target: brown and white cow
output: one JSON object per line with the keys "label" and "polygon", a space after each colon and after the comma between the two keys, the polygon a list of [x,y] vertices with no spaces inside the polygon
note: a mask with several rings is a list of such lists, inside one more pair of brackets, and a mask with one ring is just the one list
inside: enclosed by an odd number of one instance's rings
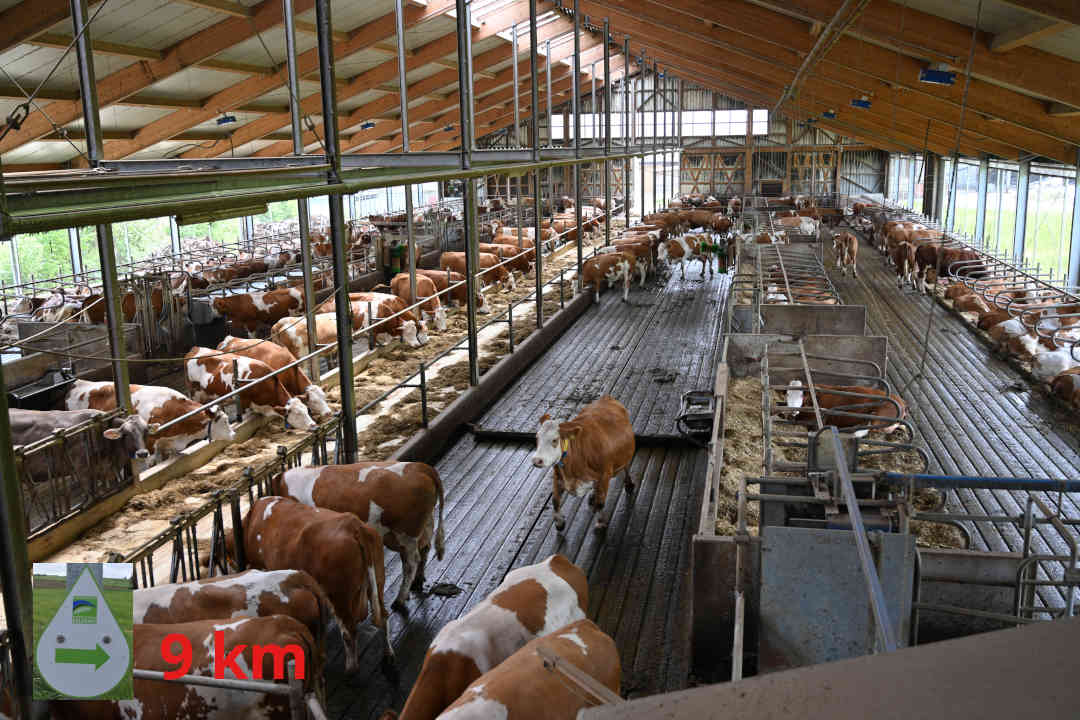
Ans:
{"label": "brown and white cow", "polygon": [[1050,383],[1050,387],[1053,395],[1058,398],[1064,403],[1075,408],[1080,408],[1080,368],[1071,368],[1054,376]]}
{"label": "brown and white cow", "polygon": [[743,205],[741,197],[733,197],[729,199],[727,206],[727,211],[729,216],[735,216],[741,214]]}
{"label": "brown and white cow", "polygon": [[292,396],[277,376],[267,377],[273,373],[273,369],[261,361],[241,355],[195,346],[185,356],[185,367],[188,381],[194,400],[204,403],[220,397],[240,388],[244,388],[237,398],[241,410],[268,417],[280,417],[293,427],[303,430],[313,429],[316,425],[307,408],[299,397]]}
{"label": "brown and white cow", "polygon": [[[445,270],[423,269],[417,268],[417,275],[423,275],[434,281],[437,291],[444,291],[454,285],[449,294],[451,302],[463,308],[467,303],[468,294],[464,274]],[[476,312],[483,314],[488,314],[490,310],[479,283],[476,287]]]}
{"label": "brown and white cow", "polygon": [[411,305],[417,300],[427,298],[426,302],[420,305],[420,315],[423,322],[432,324],[436,331],[443,332],[447,330],[447,320],[445,307],[437,294],[438,290],[433,280],[417,271],[416,278],[417,299],[412,298],[408,273],[400,273],[392,278],[390,286],[392,293],[402,299],[407,305]]}
{"label": "brown and white cow", "polygon": [[[289,318],[283,318],[273,325],[270,336],[273,341],[288,350],[292,355],[299,357],[308,354],[308,329],[306,317]],[[337,342],[337,321],[335,312],[315,314],[316,336],[316,345],[327,345]],[[354,313],[351,319],[351,326],[354,331],[361,329],[365,323],[365,310],[358,315]]]}
{"label": "brown and white cow", "polygon": [[681,272],[681,277],[685,280],[686,264],[696,260],[702,263],[701,274],[704,279],[707,266],[710,277],[713,273],[712,253],[701,249],[705,246],[713,244],[712,237],[706,235],[681,235],[660,245],[658,252],[658,259],[670,266],[678,262]]}
{"label": "brown and white cow", "polygon": [[[274,615],[269,617],[243,618],[236,620],[212,619],[174,624],[136,624],[133,631],[133,658],[135,667],[159,672],[176,670],[180,662],[169,662],[163,649],[180,657],[182,644],[167,641],[169,635],[183,635],[191,649],[191,664],[187,674],[210,677],[215,674],[215,633],[222,632],[222,657],[234,657],[221,670],[223,678],[240,679],[234,668],[250,680],[256,668],[267,682],[276,676],[284,677],[287,662],[292,659],[298,672],[303,665],[305,691],[313,691],[325,663],[314,640],[303,624],[288,616]],[[54,701],[50,703],[50,715],[55,720],[286,720],[292,718],[288,694],[272,694],[135,678],[134,699],[128,700]],[[282,648],[281,652],[269,650],[272,645]]]}
{"label": "brown and white cow", "polygon": [[[841,428],[869,425],[870,427],[855,431],[854,436],[863,437],[872,429],[891,432],[899,426],[896,421],[903,420],[907,415],[906,403],[900,397],[880,389],[864,386],[844,386],[815,383],[814,386],[823,423]],[[793,408],[807,407],[812,403],[799,380],[792,380],[786,393],[786,404]],[[801,421],[811,421],[814,415],[812,410],[791,410],[792,416]],[[867,417],[856,417],[839,413],[856,413]]]}
{"label": "brown and white cow", "polygon": [[541,417],[537,438],[537,448],[532,458],[533,465],[540,468],[554,468],[552,498],[556,528],[561,532],[566,525],[561,513],[562,496],[564,492],[580,497],[592,490],[589,503],[597,515],[596,531],[606,530],[607,521],[602,515],[610,481],[618,472],[623,472],[625,488],[630,492],[635,488],[628,471],[636,449],[634,432],[626,408],[615,398],[604,396],[584,407],[572,421],[558,422],[546,414]]}
{"label": "brown and white cow", "polygon": [[190,582],[159,585],[133,591],[133,619],[135,623],[174,624],[194,621],[219,619],[223,622],[243,618],[286,615],[302,623],[315,640],[318,648],[323,650],[326,625],[332,613],[328,598],[320,585],[306,571],[287,569],[270,571],[251,569],[235,574],[214,576]]}
{"label": "brown and white cow", "polygon": [[857,277],[857,261],[858,241],[855,235],[849,232],[843,232],[833,235],[833,249],[836,256],[837,266],[841,271],[842,276],[846,276],[847,266],[851,267],[853,277]]}
{"label": "brown and white cow", "polygon": [[[258,360],[274,370],[279,370],[295,362],[297,358],[294,354],[283,346],[267,340],[238,338],[227,335],[218,345],[216,349]],[[310,380],[300,365],[296,365],[277,376],[288,393],[304,399],[314,417],[323,418],[333,413],[326,401],[326,393],[320,386]]]}
{"label": "brown and white cow", "polygon": [[[376,292],[349,293],[350,305],[354,321],[361,316],[366,317],[370,305],[373,324],[380,320],[384,320],[375,331],[376,344],[388,345],[395,336],[411,347],[419,347],[429,342],[425,324],[410,310],[405,309],[409,306],[402,298],[392,294]],[[317,308],[320,313],[330,313],[336,309],[335,298],[330,298]]]}
{"label": "brown and white cow", "polygon": [[449,622],[440,629],[428,649],[419,675],[399,716],[391,711],[383,716],[383,720],[432,720],[455,701],[473,681],[496,667],[533,639],[547,635],[571,623],[585,618],[588,607],[588,585],[586,575],[562,555],[555,554],[539,563],[511,570],[494,591],[462,616]]}
{"label": "brown and white cow", "polygon": [[[381,536],[385,547],[400,554],[403,570],[403,579],[393,608],[405,612],[410,589],[422,590],[427,557],[433,541],[437,557],[441,560],[444,555],[443,509],[444,505],[443,485],[437,471],[426,463],[414,462],[373,461],[344,465],[329,465],[292,468],[274,477],[271,483],[271,493],[295,499],[307,505],[353,514],[376,530]],[[434,514],[438,504],[439,523],[437,531]]]}
{"label": "brown and white cow", "polygon": [[263,292],[257,292],[223,296],[214,298],[211,305],[214,315],[225,317],[235,325],[243,326],[251,336],[260,326],[270,326],[282,318],[299,312],[304,306],[302,289],[289,287]]}
{"label": "brown and white cow", "polygon": [[[146,446],[151,455],[149,462],[151,466],[170,456],[178,453],[193,442],[203,439],[231,442],[235,435],[224,412],[216,407],[199,413],[162,431],[158,427],[198,409],[200,405],[176,390],[160,386],[143,386],[134,384],[130,386],[133,409],[149,425]],[[108,411],[116,409],[117,405],[114,382],[108,381],[95,381],[76,380],[66,396],[65,405],[68,410],[90,409]]]}
{"label": "brown and white cow", "polygon": [[[121,467],[129,458],[143,463],[150,455],[146,445],[149,424],[137,414],[128,417],[119,416],[101,424],[105,427],[100,436],[88,438],[91,465],[103,464],[108,467]],[[9,408],[8,413],[13,446],[25,446],[52,437],[56,433],[98,418],[105,413],[95,409],[77,410],[36,410]],[[23,456],[21,472],[33,482],[44,482],[52,476],[65,474],[65,468],[56,466],[53,453],[34,453]],[[83,465],[79,467],[67,467],[68,472],[96,472],[96,468]]]}
{"label": "brown and white cow", "polygon": [[[511,291],[516,289],[516,282],[512,273],[500,264],[500,259],[494,254],[477,252],[478,260],[477,277],[485,284],[496,284],[502,287],[506,285]],[[441,269],[461,273],[463,276],[466,272],[465,252],[443,252],[440,256],[439,265]]]}
{"label": "brown and white cow", "polygon": [[902,289],[905,282],[910,282],[913,288],[919,288],[918,280],[917,251],[916,245],[905,241],[894,246],[889,253],[896,271],[898,289]]}
{"label": "brown and white cow", "polygon": [[[373,625],[380,629],[384,643],[384,660],[393,663],[393,650],[389,643],[387,615],[383,600],[385,577],[383,546],[377,531],[351,514],[311,507],[286,497],[264,496],[252,505],[243,521],[246,558],[251,567],[265,570],[296,569],[305,571],[320,584],[329,599],[343,637],[347,670],[355,671],[358,666],[356,626],[370,614]],[[232,533],[226,533],[226,544],[231,556]]]}
{"label": "brown and white cow", "polygon": [[609,252],[599,254],[585,261],[582,266],[581,289],[592,287],[594,292],[595,302],[599,302],[600,294],[606,281],[608,289],[614,286],[621,278],[623,285],[623,302],[627,300],[628,296],[631,273],[636,261],[633,255],[620,252]]}
{"label": "brown and white cow", "polygon": [[492,254],[499,258],[501,263],[507,263],[503,266],[513,271],[517,271],[525,275],[532,272],[533,264],[532,260],[535,256],[535,251],[531,248],[519,248],[513,243],[502,244],[494,243],[478,243],[478,250],[482,253]]}
{"label": "brown and white cow", "polygon": [[589,619],[582,619],[547,635],[534,639],[502,663],[473,682],[439,718],[446,720],[486,720],[492,718],[535,718],[572,720],[582,710],[596,704],[590,695],[581,691],[555,671],[550,670],[539,650],[543,648],[605,686],[614,694],[619,695],[621,680],[621,664],[618,650],[613,640]]}

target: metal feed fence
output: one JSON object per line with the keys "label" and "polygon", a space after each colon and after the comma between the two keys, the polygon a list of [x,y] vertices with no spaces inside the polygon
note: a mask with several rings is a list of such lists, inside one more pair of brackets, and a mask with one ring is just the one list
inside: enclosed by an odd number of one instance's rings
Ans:
{"label": "metal feed fence", "polygon": [[121,410],[115,410],[75,426],[55,431],[51,436],[25,446],[15,446],[16,475],[22,492],[25,519],[28,535],[32,539],[67,519],[134,484],[136,477],[131,460],[112,451],[103,433],[120,414]]}

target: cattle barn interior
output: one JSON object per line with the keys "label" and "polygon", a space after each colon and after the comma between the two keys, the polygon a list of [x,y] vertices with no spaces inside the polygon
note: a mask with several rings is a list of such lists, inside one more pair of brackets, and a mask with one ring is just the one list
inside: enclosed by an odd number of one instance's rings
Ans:
{"label": "cattle barn interior", "polygon": [[138,720],[280,720],[942,717],[1075,717],[1080,530],[1080,5],[1058,0],[728,0],[0,0],[0,717]]}

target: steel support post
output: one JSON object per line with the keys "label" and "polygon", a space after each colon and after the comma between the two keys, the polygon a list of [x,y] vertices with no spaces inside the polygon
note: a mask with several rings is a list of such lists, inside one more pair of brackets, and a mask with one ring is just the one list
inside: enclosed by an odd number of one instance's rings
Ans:
{"label": "steel support post", "polygon": [[[984,155],[980,160],[978,174],[978,187],[977,206],[975,230],[975,242],[981,245],[983,242],[985,231],[985,221],[989,166],[989,158]],[[925,176],[925,158],[924,160],[924,178]]]}
{"label": "steel support post", "polygon": [[[477,191],[475,178],[465,178],[464,185],[463,229],[465,246],[467,300],[466,304],[470,385],[477,386],[479,379],[476,310],[476,279],[474,275],[477,264]],[[471,24],[469,20],[467,0],[456,0],[457,31],[458,37],[458,61],[462,151],[461,166],[464,171],[471,168],[472,133],[473,121],[472,112],[473,96],[471,52]]]}
{"label": "steel support post", "polygon": [[[307,352],[314,353],[318,346],[315,319],[316,296],[313,285],[312,272],[313,254],[311,248],[308,205],[307,199],[298,199],[297,204],[302,263],[303,287],[305,300],[304,309],[308,340]],[[302,128],[300,111],[295,24],[295,13],[292,0],[283,0],[287,54],[288,85],[290,94],[291,131],[294,155],[303,155]],[[310,377],[319,378],[319,358],[313,358],[308,367]]]}
{"label": "steel support post", "polygon": [[[2,488],[0,492],[0,584],[3,588],[3,603],[9,637],[12,666],[12,684],[10,688],[13,716],[21,720],[31,718],[32,697],[31,648],[33,642],[31,572],[26,539],[27,535],[22,494],[22,483],[17,474],[9,419],[7,393],[0,367],[0,467],[2,471]],[[11,243],[10,236],[0,239]]]}
{"label": "steel support post", "polygon": [[662,120],[661,133],[661,146],[662,150],[661,157],[661,180],[660,205],[661,209],[666,208],[668,200],[667,185],[667,171],[668,149],[669,143],[667,134],[668,130],[667,86],[668,80],[665,72],[660,75],[659,95]]}
{"label": "steel support post", "polygon": [[[400,112],[401,120],[402,148],[404,153],[410,152],[407,85],[406,78],[406,51],[404,37],[404,0],[395,0],[395,11]],[[406,184],[405,190],[406,229],[407,237],[407,261],[411,302],[416,302],[417,295],[416,286],[416,266],[417,262],[413,214],[412,184]]]}
{"label": "steel support post", "polygon": [[598,128],[596,84],[596,76],[595,74],[596,64],[595,60],[590,66],[590,79],[591,85],[590,108],[591,144],[594,147],[598,145]]}
{"label": "steel support post", "polygon": [[[546,105],[547,119],[549,132],[548,145],[554,148],[553,127],[552,88],[551,79],[551,41],[547,40],[545,44]],[[552,206],[551,211],[552,217],[555,211],[553,168],[547,168],[547,197]],[[565,143],[567,129],[564,122],[563,129],[563,138]]]}
{"label": "steel support post", "polygon": [[[128,371],[126,344],[122,325],[121,294],[118,281],[111,225],[101,224],[96,229],[106,315],[107,331],[112,362],[117,405],[130,413],[132,409]],[[91,166],[97,166],[104,158],[103,143],[90,34],[88,25],[87,0],[70,0],[70,7],[78,68],[87,152]]]}
{"label": "steel support post", "polygon": [[[1023,260],[1025,247],[1027,205],[1030,182],[1030,160],[1026,160],[1019,163],[1016,212],[1015,219],[1013,257]],[[954,181],[950,205],[955,208],[956,187]],[[956,161],[954,157],[954,178],[957,171]]]}
{"label": "steel support post", "polygon": [[70,227],[68,231],[69,251],[71,263],[71,268],[73,275],[78,275],[82,273],[82,259],[79,238],[79,230],[75,227]]}
{"label": "steel support post", "polygon": [[[603,61],[604,80],[602,91],[603,95],[604,115],[603,131],[605,156],[611,154],[611,97],[610,56],[610,22],[608,18],[604,18],[602,31],[604,44]],[[603,186],[606,206],[605,211],[605,245],[611,245],[611,220],[613,209],[610,178],[611,166],[610,161],[605,159],[603,165],[604,181]]]}
{"label": "steel support post", "polygon": [[[343,199],[340,194],[330,194],[328,198],[334,269],[335,305],[337,328],[343,446],[341,456],[345,464],[356,462],[358,445],[353,375],[352,321],[348,282]],[[316,18],[324,136],[329,166],[328,179],[332,184],[340,181],[340,141],[336,119],[336,82],[334,62],[330,0],[316,0]]]}
{"label": "steel support post", "polygon": [[519,57],[519,48],[517,28],[516,22],[511,28],[512,36],[512,52],[513,56],[512,67],[513,86],[514,90],[513,95],[514,125],[514,147],[519,149],[522,145],[520,134],[520,123],[519,90],[520,84],[518,63]]}
{"label": "steel support post", "polygon": [[[540,160],[540,149],[538,80],[537,29],[537,0],[529,0],[530,81],[531,134],[532,156],[535,163]],[[537,169],[533,173],[534,213],[534,265],[535,287],[535,319],[537,328],[542,328],[544,323],[543,302],[543,257],[541,237],[542,219],[541,171]]]}
{"label": "steel support post", "polygon": [[641,198],[640,213],[643,219],[646,214],[645,167],[645,84],[645,57],[643,52],[639,60],[638,88],[636,105],[641,114],[638,126],[638,143],[641,153],[639,162],[640,170],[640,194]]}
{"label": "steel support post", "polygon": [[652,151],[653,189],[653,212],[659,211],[658,195],[659,185],[657,181],[659,136],[658,128],[659,110],[659,89],[658,66],[655,60],[652,61],[652,81],[653,125],[653,135],[651,147]]}
{"label": "steel support post", "polygon": [[[575,159],[581,159],[580,116],[580,94],[581,50],[580,45],[581,23],[581,17],[578,0],[573,0],[573,13],[574,17],[573,36],[574,55],[573,60],[572,95],[572,106],[574,130],[574,143]],[[581,278],[583,259],[582,193],[581,184],[581,163],[577,162],[574,166],[575,205],[577,260],[577,286],[581,288]]]}
{"label": "steel support post", "polygon": [[[624,36],[623,60],[624,64],[624,69],[622,81],[623,97],[623,106],[622,123],[626,152],[629,153],[632,143],[633,121],[633,115],[631,111],[630,92],[630,59],[629,36]],[[623,196],[626,228],[630,226],[631,186],[632,160],[628,156],[624,161]]]}
{"label": "steel support post", "polygon": [[1071,238],[1070,253],[1068,269],[1067,284],[1073,286],[1080,286],[1080,147],[1076,154],[1076,171],[1074,177],[1075,182],[1074,191],[1074,201],[1072,211]]}
{"label": "steel support post", "polygon": [[468,108],[470,120],[468,142],[471,151],[476,148],[475,127],[475,112],[474,89],[472,83],[474,79],[473,54],[472,21],[471,11],[472,5],[472,0],[468,0],[465,4],[466,31],[465,35],[466,49],[466,63],[468,70],[469,86],[468,90],[469,98]]}
{"label": "steel support post", "polygon": [[[174,216],[170,216],[169,219],[170,232],[171,248],[173,255],[181,256],[182,252],[182,242],[180,236],[179,227],[177,224]],[[81,250],[81,245],[80,248],[80,262],[82,261]]]}
{"label": "steel support post", "polygon": [[20,285],[22,282],[21,271],[16,244],[16,238],[13,236],[8,239],[7,245],[8,244],[13,275],[13,281],[15,285]]}
{"label": "steel support post", "polygon": [[475,387],[479,382],[478,347],[476,311],[476,283],[475,272],[478,265],[477,200],[476,180],[472,178],[465,178],[464,214],[464,227],[466,247],[467,319],[469,370],[470,385]]}
{"label": "steel support post", "polygon": [[458,42],[459,105],[461,113],[460,122],[461,152],[462,150],[461,169],[466,170],[471,168],[473,120],[471,107],[473,90],[471,82],[472,77],[470,53],[471,49],[471,26],[468,19],[468,5],[467,0],[456,0],[456,7]]}

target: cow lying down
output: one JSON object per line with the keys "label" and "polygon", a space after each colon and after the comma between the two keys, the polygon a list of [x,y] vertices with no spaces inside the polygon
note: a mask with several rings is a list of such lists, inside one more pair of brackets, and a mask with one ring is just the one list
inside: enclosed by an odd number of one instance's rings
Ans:
{"label": "cow lying down", "polygon": [[[860,427],[851,434],[857,437],[865,437],[873,429],[890,433],[900,426],[900,422],[889,422],[903,420],[907,415],[906,404],[899,396],[885,393],[882,389],[863,386],[843,386],[814,383],[823,425],[836,425],[840,429]],[[790,381],[785,396],[788,415],[798,421],[811,422],[814,417],[811,398],[803,389],[803,383],[798,379]]]}

